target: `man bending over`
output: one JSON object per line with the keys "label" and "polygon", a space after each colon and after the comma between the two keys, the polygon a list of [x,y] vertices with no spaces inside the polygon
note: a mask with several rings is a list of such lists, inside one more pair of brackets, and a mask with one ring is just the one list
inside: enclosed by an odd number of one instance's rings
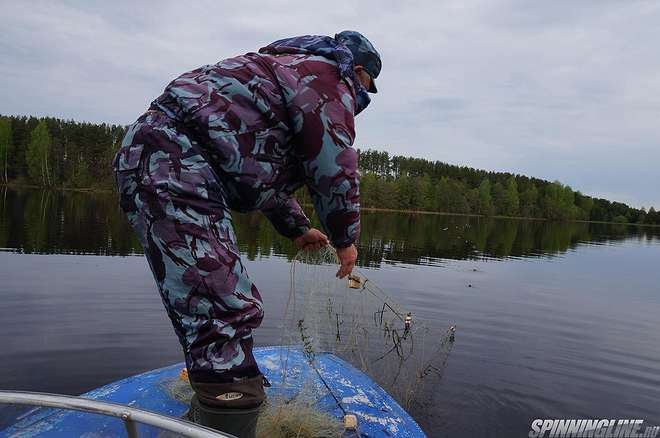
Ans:
{"label": "man bending over", "polygon": [[[377,92],[374,81],[381,71],[381,57],[369,41],[358,32],[344,31],[332,38],[325,36],[303,36],[276,41],[254,53],[249,53],[195,69],[176,78],[128,130],[113,163],[122,207],[142,244],[164,304],[184,351],[189,378],[195,393],[191,406],[192,417],[199,423],[243,437],[253,437],[259,408],[264,400],[263,377],[252,354],[252,330],[259,326],[264,314],[259,290],[251,281],[242,262],[232,224],[231,210],[245,211],[261,210],[279,233],[293,240],[298,248],[316,250],[330,243],[336,248],[341,265],[337,275],[342,278],[350,273],[358,256],[354,244],[360,233],[359,182],[356,151],[352,147],[354,139],[354,119],[370,102],[367,92]],[[325,233],[313,228],[292,193],[306,184]]]}

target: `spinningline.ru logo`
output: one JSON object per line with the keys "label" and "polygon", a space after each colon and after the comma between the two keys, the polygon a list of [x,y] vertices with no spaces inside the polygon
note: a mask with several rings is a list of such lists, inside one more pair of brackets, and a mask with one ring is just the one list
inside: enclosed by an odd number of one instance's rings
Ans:
{"label": "spinningline.ru logo", "polygon": [[531,438],[558,438],[562,437],[593,438],[656,438],[660,431],[660,426],[643,426],[644,420],[637,419],[536,419],[531,422],[531,429],[528,435]]}

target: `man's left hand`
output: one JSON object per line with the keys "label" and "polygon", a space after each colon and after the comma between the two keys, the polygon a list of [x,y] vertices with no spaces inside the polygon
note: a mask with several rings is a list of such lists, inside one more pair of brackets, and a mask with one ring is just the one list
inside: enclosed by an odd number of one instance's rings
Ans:
{"label": "man's left hand", "polygon": [[295,239],[294,243],[297,248],[306,251],[315,251],[320,249],[328,245],[329,243],[327,236],[317,229],[311,228],[303,234]]}

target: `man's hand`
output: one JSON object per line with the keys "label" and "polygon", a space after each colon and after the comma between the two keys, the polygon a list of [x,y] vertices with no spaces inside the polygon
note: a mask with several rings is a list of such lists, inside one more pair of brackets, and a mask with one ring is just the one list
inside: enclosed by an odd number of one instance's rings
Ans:
{"label": "man's hand", "polygon": [[320,249],[326,246],[329,242],[327,236],[317,229],[311,228],[303,234],[295,239],[294,243],[297,248],[306,251],[315,251]]}
{"label": "man's hand", "polygon": [[355,265],[357,258],[357,251],[356,246],[352,245],[345,248],[337,248],[336,251],[341,265],[336,275],[339,278],[343,278],[350,274]]}

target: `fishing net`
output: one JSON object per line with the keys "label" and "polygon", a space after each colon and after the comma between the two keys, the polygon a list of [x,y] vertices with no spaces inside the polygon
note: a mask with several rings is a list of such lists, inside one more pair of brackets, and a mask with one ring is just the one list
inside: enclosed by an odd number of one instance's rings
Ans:
{"label": "fishing net", "polygon": [[[265,403],[258,418],[257,433],[257,438],[338,438],[344,436],[344,428],[341,421],[327,413],[320,411],[315,404],[310,390],[306,390],[294,399],[282,397],[268,398]],[[171,397],[189,405],[194,393],[188,379],[184,368],[180,377],[167,380],[161,383]],[[167,438],[172,435],[165,433],[161,433],[158,438]]]}
{"label": "fishing net", "polygon": [[[399,306],[361,270],[355,269],[349,279],[339,279],[335,276],[339,263],[336,252],[333,248],[328,247],[316,252],[300,252],[293,261],[290,276],[291,288],[285,313],[281,344],[288,346],[284,352],[301,349],[310,365],[314,366],[317,355],[328,352],[337,356],[366,373],[406,409],[424,407],[425,402],[430,396],[430,389],[435,387],[441,378],[454,341],[455,327],[417,319],[415,315]],[[312,393],[310,399],[319,396]],[[283,374],[288,371],[284,365]]]}
{"label": "fishing net", "polygon": [[[264,409],[259,418],[257,437],[262,438],[328,438],[345,436],[345,423],[329,412],[328,403],[334,403],[345,415],[341,397],[337,397],[323,376],[322,357],[329,352],[365,373],[376,382],[406,410],[413,408],[418,415],[425,415],[425,407],[441,378],[454,341],[455,327],[420,320],[412,313],[401,308],[362,271],[357,268],[348,279],[337,279],[338,259],[334,249],[326,248],[316,252],[299,252],[292,263],[290,274],[290,291],[283,321],[281,348],[277,348],[279,360],[272,361],[281,375],[271,377],[278,388],[277,396],[269,396]],[[188,402],[193,393],[187,382],[180,382],[168,388],[173,397]],[[305,373],[300,368],[301,359],[314,371]],[[259,365],[269,367],[268,362]]]}

